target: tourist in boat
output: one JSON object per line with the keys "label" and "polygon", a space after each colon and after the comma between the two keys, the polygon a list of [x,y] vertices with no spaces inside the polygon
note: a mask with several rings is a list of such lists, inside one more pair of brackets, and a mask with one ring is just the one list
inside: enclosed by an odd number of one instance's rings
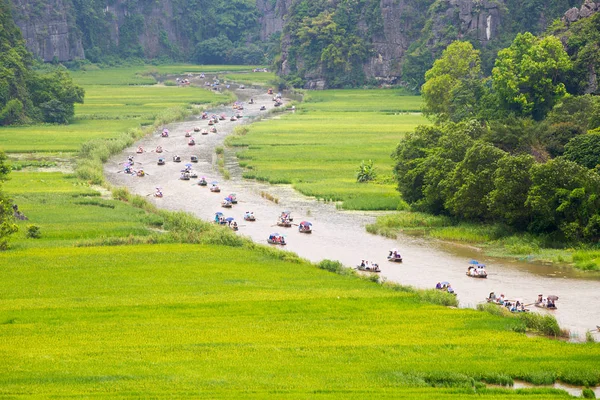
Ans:
{"label": "tourist in boat", "polygon": [[495,302],[497,299],[495,293],[496,292],[490,292],[488,299],[490,301]]}
{"label": "tourist in boat", "polygon": [[156,187],[155,196],[156,197],[162,198],[163,197],[163,193],[160,188],[161,187]]}
{"label": "tourist in boat", "polygon": [[442,286],[440,282],[437,283],[435,288],[438,289],[442,289]]}
{"label": "tourist in boat", "polygon": [[143,153],[144,151],[143,147],[141,146],[139,146],[136,151],[138,153]]}
{"label": "tourist in boat", "polygon": [[455,293],[454,292],[454,289],[452,288],[450,284],[447,287],[447,292],[451,294]]}

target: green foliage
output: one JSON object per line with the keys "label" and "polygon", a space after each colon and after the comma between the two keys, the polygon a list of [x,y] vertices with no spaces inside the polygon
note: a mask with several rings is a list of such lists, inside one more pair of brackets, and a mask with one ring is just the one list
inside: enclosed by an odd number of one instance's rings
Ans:
{"label": "green foliage", "polygon": [[365,163],[365,161],[363,160],[357,170],[357,174],[356,178],[358,183],[363,183],[375,180],[377,176],[376,168],[374,166],[374,162],[371,160]]}
{"label": "green foliage", "polygon": [[467,42],[456,41],[447,47],[440,58],[435,61],[432,68],[426,72],[425,77],[426,82],[421,89],[424,102],[424,111],[426,115],[431,116],[438,121],[444,121],[450,119],[456,122],[477,116],[484,90],[480,64],[479,51],[475,50],[471,44]]}
{"label": "green foliage", "polygon": [[11,170],[4,152],[0,150],[0,250],[6,250],[8,243],[8,237],[12,234],[18,231],[17,225],[14,223],[13,216],[12,202],[5,194],[3,190],[2,183],[6,181]]}
{"label": "green foliage", "polygon": [[41,238],[42,234],[41,233],[40,227],[36,225],[29,225],[27,228],[26,237],[28,238],[37,239]]}
{"label": "green foliage", "polygon": [[74,84],[68,73],[60,68],[48,73],[39,73],[32,70],[32,56],[26,49],[19,30],[13,22],[9,6],[6,0],[0,0],[0,125],[9,125],[33,121],[40,121],[54,123],[68,123],[73,116],[74,112],[74,104],[83,102],[84,92],[82,88]]}
{"label": "green foliage", "polygon": [[363,83],[365,79],[362,69],[362,64],[367,58],[371,51],[369,40],[362,35],[358,28],[362,10],[368,10],[368,22],[373,32],[380,30],[378,6],[374,0],[343,0],[337,3],[333,3],[322,0],[315,1],[299,0],[292,3],[289,13],[289,20],[284,29],[291,39],[291,43],[287,49],[290,73],[304,79],[306,75],[318,71],[327,81],[328,87],[335,87],[356,86]]}
{"label": "green foliage", "polygon": [[596,169],[600,172],[600,130],[596,130],[584,135],[580,135],[572,138],[565,146],[564,157],[568,160],[575,162],[578,164],[590,169]]}
{"label": "green foliage", "polygon": [[567,93],[564,82],[566,73],[572,69],[572,64],[559,39],[553,36],[548,36],[540,39],[529,33],[517,35],[511,46],[499,52],[492,73],[493,88],[508,111],[513,112],[520,116],[531,116],[537,120],[543,119],[561,97]]}

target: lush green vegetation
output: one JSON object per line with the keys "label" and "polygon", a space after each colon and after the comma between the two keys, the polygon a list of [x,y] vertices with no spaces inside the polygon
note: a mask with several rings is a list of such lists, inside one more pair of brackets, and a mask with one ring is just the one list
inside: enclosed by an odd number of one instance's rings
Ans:
{"label": "lush green vegetation", "polygon": [[[574,85],[573,75],[588,83],[588,76],[576,71],[572,74],[573,66],[581,62],[581,52],[573,51],[568,55],[559,39],[551,35],[539,38],[526,33],[517,35],[511,46],[500,51],[490,77],[484,76],[480,67],[480,54],[469,43],[457,42],[450,45],[427,73],[423,88],[424,110],[437,124],[433,126],[421,126],[399,144],[394,154],[396,161],[395,171],[400,192],[412,209],[452,217],[454,226],[434,230],[439,235],[475,242],[499,239],[511,246],[536,252],[529,243],[536,243],[543,247],[581,246],[594,251],[600,237],[600,178],[598,167],[600,156],[600,138],[598,134],[600,106],[597,98],[579,93],[568,94],[567,86],[582,89],[584,84]],[[467,234],[464,221],[494,224],[500,227],[495,239],[487,235]],[[572,262],[583,269],[600,269],[594,252],[576,257],[570,252]],[[589,29],[568,35],[570,43],[589,41]],[[389,220],[381,220],[380,224],[369,229],[391,235]],[[589,66],[597,60],[588,48]],[[522,233],[535,235],[535,240],[521,239]],[[592,24],[600,20],[595,15],[584,23]]]}
{"label": "lush green vegetation", "polygon": [[[242,166],[247,167],[243,177],[268,181],[272,183],[290,183],[302,193],[326,200],[341,201],[344,208],[366,210],[393,209],[404,206],[395,190],[392,175],[392,161],[389,156],[389,151],[406,133],[425,121],[418,111],[421,105],[419,97],[403,95],[399,90],[339,90],[341,91],[309,92],[294,114],[284,115],[279,119],[259,122],[251,126],[248,135],[238,135],[227,141],[228,145],[248,147],[238,153]],[[356,170],[362,160],[373,160],[379,178],[369,183],[356,183]]]}
{"label": "lush green vegetation", "polygon": [[6,187],[30,220],[19,222],[20,226],[39,225],[40,239],[27,238],[23,231],[15,239],[13,249],[0,254],[5,289],[0,296],[0,353],[2,357],[0,393],[4,395],[105,395],[134,393],[138,396],[196,395],[239,398],[273,395],[295,398],[315,395],[330,398],[364,397],[461,398],[465,396],[544,399],[565,397],[564,392],[544,389],[512,391],[484,388],[481,381],[507,385],[517,378],[543,385],[557,380],[582,385],[596,385],[600,380],[597,362],[600,347],[593,344],[572,344],[524,336],[526,321],[432,305],[431,300],[447,302],[446,295],[436,291],[422,292],[358,277],[333,262],[322,262],[319,269],[289,254],[260,247],[240,239],[229,231],[181,214],[162,212],[119,189],[112,194],[125,202],[102,196],[69,175],[18,172]]}
{"label": "lush green vegetation", "polygon": [[[0,128],[0,139],[3,148],[7,153],[60,151],[73,152],[78,151],[84,143],[94,139],[113,138],[126,131],[146,125],[153,125],[157,119],[164,119],[167,114],[176,113],[182,115],[193,111],[192,105],[228,102],[232,99],[229,94],[221,95],[196,87],[168,87],[156,85],[148,86],[129,86],[139,84],[141,80],[148,85],[157,82],[153,77],[147,78],[139,75],[148,69],[144,66],[135,67],[79,72],[75,73],[75,80],[83,85],[87,93],[85,103],[76,106],[74,122],[69,125],[39,125],[4,127]],[[183,67],[163,67],[164,72],[179,71],[188,69]]]}
{"label": "lush green vegetation", "polygon": [[230,73],[225,75],[224,79],[244,84],[251,85],[266,86],[271,84],[277,80],[277,76],[273,73],[257,72],[250,73]]}
{"label": "lush green vegetation", "polygon": [[[256,64],[268,61],[277,46],[271,40],[264,43],[259,40],[258,10],[254,0],[213,0],[209,1],[193,0],[173,0],[164,4],[158,2],[152,3],[142,0],[132,0],[107,7],[105,2],[97,0],[74,0],[69,18],[73,21],[73,27],[81,36],[87,60],[94,62],[119,63],[124,59],[159,58],[165,60],[193,61],[205,64],[215,63],[238,64]],[[147,37],[158,38],[158,42],[148,46]],[[119,19],[119,28],[114,30],[114,20]],[[162,14],[165,18],[155,18]]]}
{"label": "lush green vegetation", "polygon": [[0,0],[0,126],[21,123],[34,122],[67,123],[74,115],[74,104],[83,102],[84,92],[82,88],[74,84],[68,73],[63,69],[50,69],[46,71],[38,72],[33,70],[33,57],[26,48],[19,29],[12,20],[11,5],[7,0]]}

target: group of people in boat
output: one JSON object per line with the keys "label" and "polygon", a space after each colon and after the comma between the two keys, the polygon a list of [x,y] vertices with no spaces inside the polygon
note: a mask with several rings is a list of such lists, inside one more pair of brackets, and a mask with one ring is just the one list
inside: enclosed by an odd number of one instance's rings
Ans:
{"label": "group of people in boat", "polygon": [[469,266],[467,272],[467,276],[479,278],[486,278],[487,276],[487,272],[485,268],[485,265],[481,264],[475,264]]}
{"label": "group of people in boat", "polygon": [[539,294],[536,300],[535,305],[535,306],[540,308],[555,309],[557,308],[555,303],[558,298],[557,296],[552,296],[544,297],[543,294]]}
{"label": "group of people in boat", "polygon": [[368,260],[361,260],[361,264],[358,267],[359,271],[360,270],[375,272],[381,272],[381,271],[378,264],[373,262],[369,262]]}
{"label": "group of people in boat", "polygon": [[438,282],[435,287],[438,290],[443,290],[451,294],[456,294],[454,290],[449,282]]}
{"label": "group of people in boat", "polygon": [[525,308],[525,304],[520,300],[510,300],[506,299],[504,293],[498,296],[493,292],[491,292],[486,300],[490,303],[497,304],[495,305],[503,306],[511,312],[515,313],[518,312],[528,312],[529,310]]}

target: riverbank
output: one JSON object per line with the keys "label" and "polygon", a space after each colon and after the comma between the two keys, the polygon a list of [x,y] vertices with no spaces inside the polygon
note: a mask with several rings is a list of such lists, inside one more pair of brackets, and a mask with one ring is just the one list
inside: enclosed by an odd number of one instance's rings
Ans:
{"label": "riverbank", "polygon": [[449,217],[431,215],[422,213],[406,211],[388,214],[378,217],[375,223],[366,226],[368,232],[390,238],[394,238],[401,234],[412,235],[450,242],[459,245],[466,245],[473,246],[486,256],[529,262],[534,262],[560,266],[570,266],[595,275],[600,269],[600,250],[592,248],[554,248],[547,243],[549,239],[529,234],[515,234],[503,226],[469,223],[455,223]]}

